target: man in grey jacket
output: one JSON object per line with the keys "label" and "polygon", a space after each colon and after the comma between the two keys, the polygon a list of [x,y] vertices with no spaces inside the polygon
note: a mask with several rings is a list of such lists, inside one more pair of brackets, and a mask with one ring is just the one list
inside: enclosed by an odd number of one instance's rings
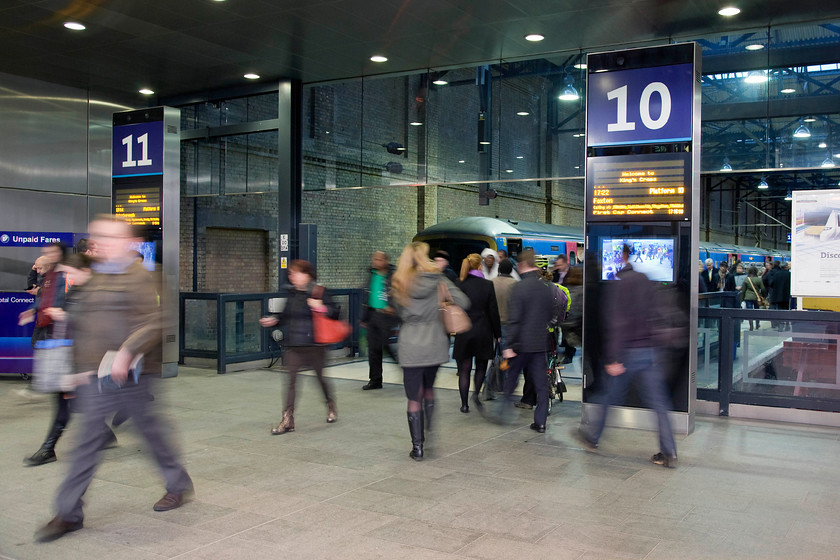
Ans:
{"label": "man in grey jacket", "polygon": [[534,421],[529,428],[544,434],[548,412],[548,386],[546,353],[547,345],[547,327],[562,320],[565,312],[567,297],[553,285],[541,279],[533,250],[527,249],[520,254],[518,267],[521,280],[512,287],[508,305],[507,346],[502,354],[505,358],[512,361],[510,370],[505,382],[505,410],[510,403],[511,396],[518,382],[520,372],[524,369],[536,391],[537,397],[537,405],[534,414]]}

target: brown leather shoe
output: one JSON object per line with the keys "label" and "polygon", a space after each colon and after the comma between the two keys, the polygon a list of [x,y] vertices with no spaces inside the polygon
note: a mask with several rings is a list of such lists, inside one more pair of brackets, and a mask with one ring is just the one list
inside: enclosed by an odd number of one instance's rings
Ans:
{"label": "brown leather shoe", "polygon": [[43,527],[35,532],[35,542],[41,543],[50,542],[59,539],[67,533],[76,531],[83,528],[83,521],[71,522],[65,521],[56,516]]}
{"label": "brown leather shoe", "polygon": [[284,411],[282,420],[280,424],[271,430],[272,435],[281,435],[289,432],[293,432],[295,428],[294,425],[294,419],[293,410],[289,409],[289,410]]}
{"label": "brown leather shoe", "polygon": [[176,509],[182,505],[184,501],[184,493],[177,493],[167,492],[158,502],[153,505],[153,510],[157,512],[162,512]]}

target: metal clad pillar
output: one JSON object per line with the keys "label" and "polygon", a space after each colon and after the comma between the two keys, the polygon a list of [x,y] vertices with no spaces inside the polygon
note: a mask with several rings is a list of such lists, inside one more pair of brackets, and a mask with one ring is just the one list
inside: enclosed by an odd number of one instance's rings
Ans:
{"label": "metal clad pillar", "polygon": [[301,219],[302,163],[301,152],[301,128],[302,86],[300,81],[289,79],[280,80],[278,88],[279,95],[278,108],[278,161],[279,173],[278,196],[278,247],[279,255],[278,288],[286,284],[288,262],[299,257],[299,237],[298,230]]}

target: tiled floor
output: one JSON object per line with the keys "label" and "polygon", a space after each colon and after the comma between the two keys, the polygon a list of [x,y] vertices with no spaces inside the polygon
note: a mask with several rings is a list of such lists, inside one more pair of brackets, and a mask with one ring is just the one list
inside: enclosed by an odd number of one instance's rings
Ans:
{"label": "tiled floor", "polygon": [[[656,447],[653,433],[621,429],[608,430],[598,454],[587,453],[569,436],[580,415],[580,403],[568,400],[554,410],[545,435],[529,431],[530,413],[518,410],[514,425],[494,424],[475,412],[460,414],[453,369],[441,370],[435,431],[427,439],[428,460],[418,464],[407,457],[410,449],[402,385],[388,384],[382,391],[362,392],[360,380],[367,375],[364,363],[329,368],[337,390],[340,419],[335,425],[325,424],[325,412],[313,377],[302,377],[295,433],[272,438],[268,428],[280,418],[283,372],[258,369],[219,376],[209,370],[182,368],[178,378],[165,381],[158,401],[176,425],[184,457],[197,489],[195,499],[176,511],[155,514],[150,506],[163,494],[162,481],[130,423],[119,432],[120,447],[108,451],[88,493],[84,529],[51,544],[32,544],[32,532],[51,517],[52,497],[66,467],[73,431],[58,445],[59,462],[36,468],[23,468],[21,459],[36,449],[49,421],[50,402],[25,402],[15,394],[23,383],[10,377],[0,380],[0,556],[18,559],[141,559],[382,558],[665,559],[724,558],[840,559],[840,430],[698,416],[694,434],[679,438],[680,468],[671,471],[647,462]],[[399,369],[386,366],[386,381],[398,381]]]}

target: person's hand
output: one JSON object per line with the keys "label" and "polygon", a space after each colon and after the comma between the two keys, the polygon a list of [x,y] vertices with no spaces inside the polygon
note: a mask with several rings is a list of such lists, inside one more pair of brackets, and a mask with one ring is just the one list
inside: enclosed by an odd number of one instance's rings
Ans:
{"label": "person's hand", "polygon": [[19,314],[18,319],[18,326],[22,326],[31,322],[32,322],[35,312],[35,311],[31,309],[27,309]]}
{"label": "person's hand", "polygon": [[623,374],[626,370],[622,363],[614,362],[615,363],[607,364],[605,367],[606,372],[611,376],[617,376]]}
{"label": "person's hand", "polygon": [[279,322],[277,318],[273,317],[264,317],[259,319],[259,324],[263,327],[270,327],[275,326]]}
{"label": "person's hand", "polygon": [[503,356],[504,358],[509,360],[515,358],[517,354],[512,350],[512,349],[508,348],[504,350],[503,351]]}
{"label": "person's hand", "polygon": [[44,309],[44,312],[51,318],[55,321],[62,321],[66,320],[66,312],[62,308],[54,307],[51,307]]}
{"label": "person's hand", "polygon": [[127,379],[129,367],[133,357],[131,353],[126,348],[121,348],[115,357],[111,369],[111,377],[118,385],[122,385]]}
{"label": "person's hand", "polygon": [[312,310],[318,312],[323,312],[328,311],[326,307],[323,303],[321,299],[308,298],[307,303]]}

